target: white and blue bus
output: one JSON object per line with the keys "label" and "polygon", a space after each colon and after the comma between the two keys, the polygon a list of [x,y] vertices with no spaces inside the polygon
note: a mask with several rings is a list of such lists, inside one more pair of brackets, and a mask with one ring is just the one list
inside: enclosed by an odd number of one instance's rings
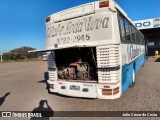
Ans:
{"label": "white and blue bus", "polygon": [[118,4],[111,0],[105,0],[101,1],[97,1],[82,5],[78,6],[53,14],[46,18],[46,49],[40,51],[51,51],[48,57],[48,66],[49,80],[47,81],[49,85],[49,91],[51,92],[69,96],[91,98],[110,99],[114,99],[118,98],[131,86],[135,84],[135,74],[139,71],[145,60],[145,43],[144,36],[136,29],[131,20]]}

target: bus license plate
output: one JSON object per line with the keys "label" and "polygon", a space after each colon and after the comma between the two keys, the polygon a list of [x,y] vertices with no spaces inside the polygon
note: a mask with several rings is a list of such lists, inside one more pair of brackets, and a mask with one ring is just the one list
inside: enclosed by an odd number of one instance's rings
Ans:
{"label": "bus license plate", "polygon": [[74,90],[79,91],[80,90],[80,86],[74,85],[70,85],[70,90]]}

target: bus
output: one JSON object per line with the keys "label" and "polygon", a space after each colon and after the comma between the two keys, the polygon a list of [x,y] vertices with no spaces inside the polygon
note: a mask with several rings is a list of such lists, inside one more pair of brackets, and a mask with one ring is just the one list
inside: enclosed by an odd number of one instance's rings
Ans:
{"label": "bus", "polygon": [[117,99],[125,93],[130,86],[134,86],[135,82],[136,75],[145,61],[145,40],[143,34],[139,31],[135,27],[130,19],[125,12],[115,1],[111,0],[105,0],[101,1],[97,1],[81,5],[68,9],[55,13],[51,15],[46,18],[46,49],[40,51],[52,51],[48,56],[48,68],[49,78],[47,81],[49,85],[49,91],[52,93],[57,93],[63,95],[77,97],[91,98],[108,99]]}

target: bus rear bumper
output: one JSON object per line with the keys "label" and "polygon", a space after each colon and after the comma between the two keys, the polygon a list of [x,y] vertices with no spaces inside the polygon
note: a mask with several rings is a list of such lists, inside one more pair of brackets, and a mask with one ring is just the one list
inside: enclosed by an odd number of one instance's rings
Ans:
{"label": "bus rear bumper", "polygon": [[63,95],[75,97],[91,98],[108,99],[116,99],[120,97],[121,95],[121,87],[120,83],[115,84],[117,85],[112,85],[96,83],[84,83],[76,82],[60,81],[53,81],[49,80],[47,81],[50,87],[49,86],[49,91],[52,93],[57,93]]}

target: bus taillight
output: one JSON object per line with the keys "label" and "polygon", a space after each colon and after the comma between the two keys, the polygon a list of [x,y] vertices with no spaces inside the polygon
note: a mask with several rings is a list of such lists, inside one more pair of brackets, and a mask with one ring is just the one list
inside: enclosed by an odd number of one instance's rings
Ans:
{"label": "bus taillight", "polygon": [[113,93],[114,95],[118,93],[119,93],[119,87],[113,89]]}
{"label": "bus taillight", "polygon": [[102,89],[102,95],[112,95],[112,89]]}
{"label": "bus taillight", "polygon": [[59,82],[59,84],[64,84],[61,82]]}
{"label": "bus taillight", "polygon": [[46,23],[50,21],[51,19],[50,15],[49,17],[46,18]]}
{"label": "bus taillight", "polygon": [[109,1],[108,0],[104,0],[104,1],[99,2],[99,8],[108,7],[109,7]]}
{"label": "bus taillight", "polygon": [[104,86],[104,88],[110,88],[110,86]]}

